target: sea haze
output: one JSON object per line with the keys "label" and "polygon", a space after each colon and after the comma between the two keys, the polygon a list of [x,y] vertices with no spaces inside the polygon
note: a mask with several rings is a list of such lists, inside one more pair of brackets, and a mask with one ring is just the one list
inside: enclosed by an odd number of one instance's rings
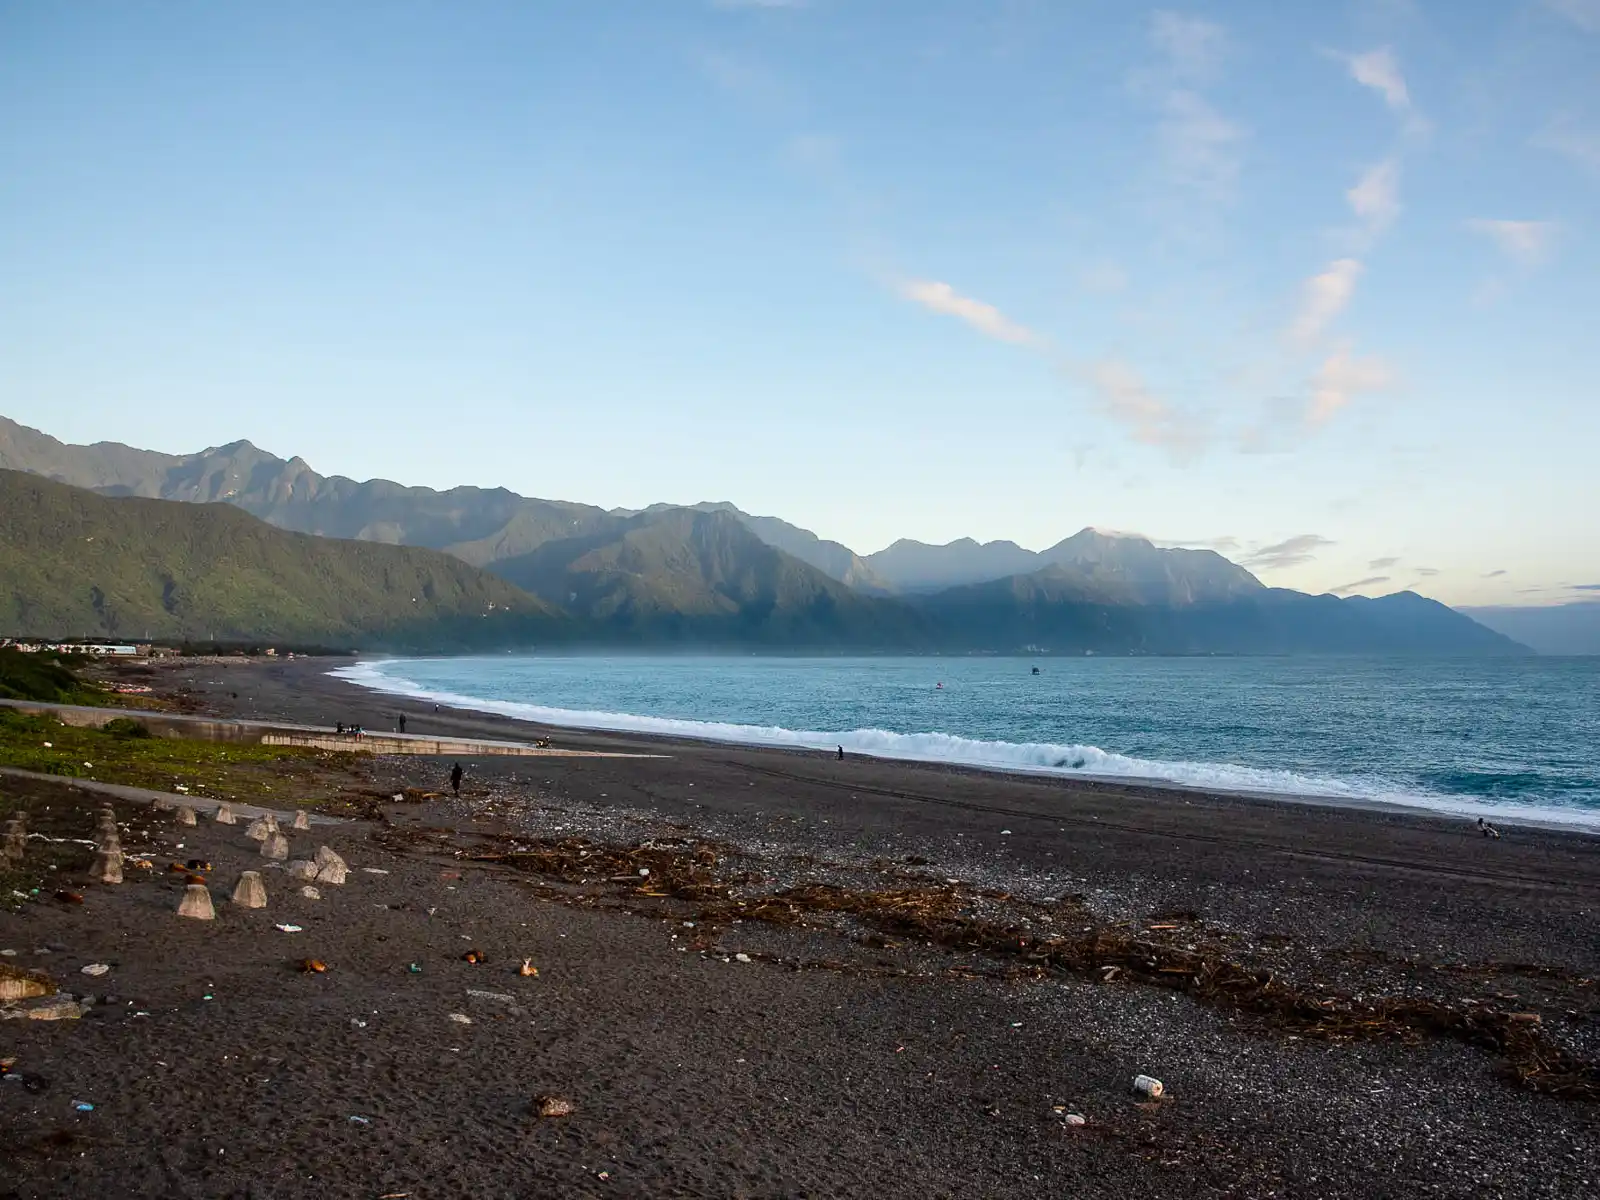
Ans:
{"label": "sea haze", "polygon": [[846,750],[855,754],[1057,774],[1159,780],[1198,787],[1408,805],[1450,812],[1600,828],[1600,659],[1278,659],[1000,658],[578,657],[497,656],[366,661],[333,673],[376,690],[557,725],[692,737],[748,744]]}

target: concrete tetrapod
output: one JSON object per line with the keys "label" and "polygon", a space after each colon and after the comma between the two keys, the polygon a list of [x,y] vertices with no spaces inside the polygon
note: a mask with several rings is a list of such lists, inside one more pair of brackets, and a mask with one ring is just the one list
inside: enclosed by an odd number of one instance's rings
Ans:
{"label": "concrete tetrapod", "polygon": [[186,886],[184,894],[177,911],[178,916],[201,920],[212,920],[216,917],[213,904],[208,890],[204,884],[195,883]]}
{"label": "concrete tetrapod", "polygon": [[336,885],[341,885],[345,883],[348,871],[347,864],[341,859],[327,863],[319,869],[316,875],[316,881]]}
{"label": "concrete tetrapod", "polygon": [[251,870],[242,872],[231,897],[232,904],[244,908],[264,908],[268,902],[263,880],[259,872]]}
{"label": "concrete tetrapod", "polygon": [[263,842],[261,848],[262,856],[273,860],[282,861],[287,859],[288,853],[288,843],[286,837],[281,833],[275,832],[270,834]]}
{"label": "concrete tetrapod", "polygon": [[90,869],[90,875],[97,882],[103,884],[119,884],[123,883],[122,860],[123,856],[119,845],[108,842],[103,844],[97,852]]}
{"label": "concrete tetrapod", "polygon": [[315,862],[308,860],[295,860],[288,864],[287,871],[291,878],[304,881],[316,879],[319,869]]}
{"label": "concrete tetrapod", "polygon": [[296,831],[309,831],[311,827],[308,815],[304,810],[297,810],[292,821],[292,829]]}
{"label": "concrete tetrapod", "polygon": [[348,865],[339,854],[326,845],[318,846],[315,856],[315,861],[319,869],[335,863],[347,868]]}
{"label": "concrete tetrapod", "polygon": [[181,805],[177,811],[177,824],[185,826],[193,826],[197,824],[197,819],[195,811],[190,805]]}
{"label": "concrete tetrapod", "polygon": [[227,824],[232,825],[237,823],[237,819],[230,806],[225,803],[219,804],[214,814],[214,819],[216,823]]}
{"label": "concrete tetrapod", "polygon": [[265,841],[273,831],[269,826],[265,818],[261,817],[251,822],[246,831],[247,837],[257,841]]}

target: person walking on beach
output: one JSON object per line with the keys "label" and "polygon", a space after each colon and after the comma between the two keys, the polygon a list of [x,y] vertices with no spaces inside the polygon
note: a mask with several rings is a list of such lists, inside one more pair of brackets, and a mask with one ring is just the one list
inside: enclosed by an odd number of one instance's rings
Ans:
{"label": "person walking on beach", "polygon": [[455,796],[459,797],[461,784],[464,772],[458,761],[453,766],[450,776],[450,781],[453,793]]}
{"label": "person walking on beach", "polygon": [[843,761],[845,756],[843,747],[839,744],[837,752],[837,758],[839,761]]}
{"label": "person walking on beach", "polygon": [[405,735],[406,729],[406,715],[402,712],[398,717],[398,732]]}

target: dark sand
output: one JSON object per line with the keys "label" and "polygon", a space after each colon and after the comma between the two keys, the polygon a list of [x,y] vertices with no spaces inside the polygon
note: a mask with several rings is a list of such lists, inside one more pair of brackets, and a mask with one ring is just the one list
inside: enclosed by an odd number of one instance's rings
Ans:
{"label": "dark sand", "polygon": [[[628,914],[632,884],[551,885],[411,836],[428,825],[454,829],[453,846],[492,852],[504,831],[630,845],[670,835],[715,839],[769,888],[818,879],[869,889],[954,879],[1031,898],[1082,897],[1053,911],[1058,928],[1102,927],[1224,951],[1319,995],[1414,996],[1538,1015],[1546,1042],[1592,1064],[1600,1054],[1600,838],[1518,828],[1488,843],[1464,821],[972,772],[909,764],[550,730],[378,696],[325,678],[326,662],[176,667],[212,713],[389,728],[403,706],[412,732],[552,737],[558,745],[665,751],[667,760],[469,760],[463,800],[374,805],[373,820],[290,838],[298,856],[327,841],[352,862],[350,881],[309,902],[272,870],[267,910],[241,913],[223,900],[239,870],[260,863],[241,826],[180,829],[171,817],[120,804],[126,843],[213,861],[220,920],[206,925],[172,916],[180,886],[163,873],[132,872],[122,888],[88,888],[83,906],[39,902],[0,916],[0,947],[100,1002],[79,1022],[0,1021],[0,1051],[26,1079],[0,1084],[0,1196],[1580,1196],[1600,1190],[1600,1104],[1545,1095],[1508,1079],[1503,1055],[1447,1037],[1329,1039],[1150,983],[1054,969],[1032,972],[990,949],[752,921],[681,924],[687,911]],[[96,800],[60,786],[0,787],[90,834]],[[448,761],[387,759],[373,765],[380,787],[442,787]],[[541,1121],[530,1110],[541,1092],[572,1098],[575,1115]],[[1167,1100],[1141,1104],[1129,1084],[1142,1071],[1166,1082]],[[301,975],[291,964],[306,955],[327,961],[327,974]],[[95,980],[78,972],[96,960],[114,968]],[[515,974],[526,955],[540,976]]]}

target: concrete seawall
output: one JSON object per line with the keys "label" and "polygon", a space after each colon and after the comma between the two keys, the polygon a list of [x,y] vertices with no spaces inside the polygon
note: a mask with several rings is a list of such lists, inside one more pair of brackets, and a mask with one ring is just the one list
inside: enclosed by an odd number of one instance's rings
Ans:
{"label": "concrete seawall", "polygon": [[498,756],[526,757],[661,758],[669,756],[540,747],[529,743],[481,739],[387,733],[339,734],[327,729],[288,723],[223,719],[131,709],[113,709],[0,699],[0,707],[52,718],[74,727],[99,728],[116,717],[134,719],[158,736],[234,743],[313,748],[335,752],[442,757],[475,757]]}

